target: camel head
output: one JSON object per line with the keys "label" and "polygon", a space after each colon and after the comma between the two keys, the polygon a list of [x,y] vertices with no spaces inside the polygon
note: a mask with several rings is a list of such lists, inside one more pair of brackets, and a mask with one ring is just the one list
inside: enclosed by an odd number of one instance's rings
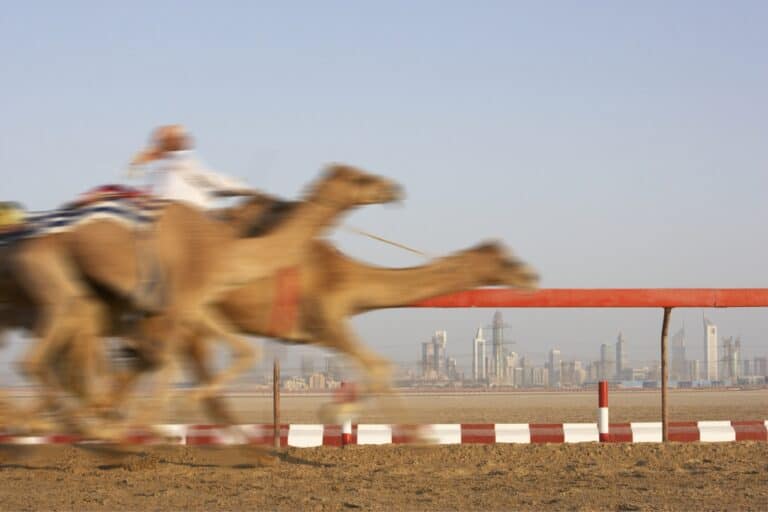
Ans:
{"label": "camel head", "polygon": [[514,287],[532,290],[538,288],[539,275],[533,268],[515,256],[509,248],[497,241],[483,243],[464,252],[464,256],[470,259],[465,265],[472,272],[476,272],[484,285],[496,286],[497,285]]}
{"label": "camel head", "polygon": [[404,198],[404,192],[401,186],[395,182],[386,178],[372,174],[351,166],[339,164],[328,166],[317,181],[311,185],[305,199],[311,201],[318,201],[333,204],[340,208],[346,208],[371,204],[389,203],[399,201]]}

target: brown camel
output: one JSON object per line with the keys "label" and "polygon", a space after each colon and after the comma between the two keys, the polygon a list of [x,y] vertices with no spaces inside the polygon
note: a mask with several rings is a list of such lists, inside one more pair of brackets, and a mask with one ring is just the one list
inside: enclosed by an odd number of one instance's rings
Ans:
{"label": "brown camel", "polygon": [[[364,370],[368,390],[383,391],[389,387],[390,367],[388,361],[372,352],[359,342],[348,324],[349,317],[366,311],[403,306],[438,295],[482,286],[501,285],[529,289],[536,286],[539,277],[530,267],[514,257],[500,243],[487,243],[438,259],[419,267],[395,269],[373,266],[346,256],[325,241],[315,240],[302,263],[292,269],[251,283],[228,293],[218,304],[219,311],[241,333],[271,337],[292,343],[317,345],[336,350],[352,358]],[[214,378],[207,367],[208,358],[204,332],[196,332],[187,338],[184,346],[196,377],[203,382]],[[248,231],[258,234],[280,225],[282,217],[295,208],[295,204],[276,200],[267,214]],[[235,421],[222,404],[212,398],[205,403],[215,420],[231,424]],[[116,403],[123,399],[137,373],[122,375]],[[238,215],[240,229],[244,229],[253,217]]]}
{"label": "brown camel", "polygon": [[[369,384],[372,389],[380,389],[388,383],[389,363],[364,348],[351,332],[346,318],[365,311],[406,305],[421,299],[454,291],[488,285],[503,285],[529,288],[536,284],[537,276],[529,267],[512,257],[498,244],[485,244],[441,258],[421,267],[401,269],[390,269],[372,266],[345,256],[325,242],[315,241],[304,262],[293,272],[257,281],[227,294],[219,304],[220,311],[243,333],[276,337],[288,342],[315,344],[338,350],[357,361],[369,377]],[[253,221],[269,203],[264,197],[250,203],[248,209],[231,209],[227,216],[237,229],[258,233],[272,227],[295,206],[291,203],[275,202],[263,220],[253,227]],[[196,376],[203,381],[212,378],[207,367],[207,350],[202,332],[187,338],[185,349],[192,362]],[[205,403],[217,421],[235,422],[220,402],[211,399]],[[295,294],[295,318],[290,318],[293,307],[280,297],[291,276],[297,278]],[[124,385],[132,380],[127,375]]]}
{"label": "brown camel", "polygon": [[137,252],[146,255],[160,276],[164,301],[162,310],[146,321],[150,328],[143,331],[158,337],[151,340],[159,345],[159,366],[164,372],[163,383],[168,377],[169,363],[179,339],[194,331],[206,333],[208,338],[217,337],[228,343],[235,353],[231,366],[209,383],[205,391],[209,393],[250,366],[256,353],[210,305],[228,291],[301,261],[311,239],[333,224],[342,213],[356,206],[398,200],[401,195],[400,187],[389,180],[343,165],[331,166],[310,188],[304,199],[279,228],[262,237],[239,238],[208,215],[184,204],[172,203],[162,209],[150,236],[140,236],[122,224],[108,220],[94,220],[68,232],[24,240],[16,244],[10,258],[13,272],[39,313],[36,329],[39,337],[23,362],[25,370],[46,386],[44,363],[62,342],[76,336],[80,325],[96,330],[103,320],[94,310],[91,291],[80,275],[125,300],[140,296],[142,285]]}

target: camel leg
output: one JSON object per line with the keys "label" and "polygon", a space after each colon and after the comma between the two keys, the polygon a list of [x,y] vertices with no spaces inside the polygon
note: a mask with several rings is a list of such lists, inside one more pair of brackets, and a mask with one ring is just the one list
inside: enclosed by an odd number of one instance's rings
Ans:
{"label": "camel leg", "polygon": [[[366,379],[361,393],[374,393],[382,395],[378,398],[380,411],[388,415],[399,418],[400,422],[407,424],[416,424],[413,416],[400,397],[392,391],[391,383],[392,373],[392,365],[388,360],[374,353],[363,345],[346,322],[342,322],[325,327],[326,335],[319,341],[322,345],[340,352],[354,360],[364,371]],[[320,415],[323,420],[338,420],[340,415],[355,413],[360,407],[360,403],[352,404],[327,404],[321,408]],[[417,431],[414,440],[418,440],[420,435]]]}
{"label": "camel leg", "polygon": [[[112,391],[109,402],[114,407],[119,407],[124,404],[129,394],[138,381],[140,377],[157,366],[156,362],[147,360],[139,351],[140,362],[135,366],[120,373],[114,377]],[[209,359],[207,339],[197,334],[185,339],[182,351],[190,364],[192,372],[199,383],[208,384],[212,378],[212,374],[206,363]],[[204,399],[204,406],[207,414],[213,421],[223,424],[236,424],[237,422],[233,415],[221,398],[216,396],[211,396]]]}
{"label": "camel leg", "polygon": [[173,378],[176,373],[177,366],[170,350],[167,355],[163,359],[159,368],[156,373],[153,385],[150,391],[148,403],[144,404],[142,412],[138,415],[137,424],[153,426],[160,418],[161,414],[167,411],[167,407],[170,402],[172,393],[171,388],[173,382]]}
{"label": "camel leg", "polygon": [[118,373],[114,376],[110,393],[106,403],[112,408],[116,410],[125,403],[141,377],[145,375],[146,373],[155,369],[155,365],[147,363],[142,357],[142,360],[131,367]]}
{"label": "camel leg", "polygon": [[[190,337],[186,340],[185,350],[188,361],[191,365],[192,371],[199,383],[206,385],[212,380],[213,376],[206,363],[210,360],[209,357],[208,345],[203,337],[198,334]],[[222,397],[214,395],[204,398],[203,404],[207,415],[215,422],[227,425],[233,425],[238,423],[231,411],[227,406]]]}
{"label": "camel leg", "polygon": [[366,387],[368,392],[386,392],[390,387],[392,370],[389,361],[368,349],[356,336],[345,322],[339,322],[338,324],[325,326],[323,335],[318,344],[322,345],[340,352],[354,360],[364,371],[366,378]]}
{"label": "camel leg", "polygon": [[21,363],[22,371],[41,384],[40,397],[42,401],[38,410],[59,410],[66,416],[70,424],[77,423],[59,400],[58,390],[70,386],[59,381],[49,364],[57,354],[70,343],[77,359],[71,366],[79,371],[77,393],[89,406],[91,398],[91,382],[94,377],[95,361],[98,356],[99,333],[103,312],[98,303],[88,297],[87,292],[66,258],[50,246],[36,244],[34,240],[18,254],[15,260],[15,270],[21,285],[40,310],[40,316],[35,331],[37,339],[26,353]]}
{"label": "camel leg", "polygon": [[50,248],[33,246],[18,256],[16,263],[16,270],[21,284],[41,309],[40,319],[35,330],[38,338],[22,362],[22,368],[26,373],[36,376],[41,373],[42,365],[45,358],[64,337],[67,326],[77,325],[78,301],[86,294],[66,261]]}
{"label": "camel leg", "polygon": [[260,356],[260,352],[256,349],[244,338],[233,333],[237,331],[211,307],[202,307],[194,318],[212,335],[211,339],[224,341],[232,350],[232,361],[229,366],[216,375],[211,377],[208,382],[201,387],[196,394],[197,399],[205,399],[214,395],[227,383],[240,375],[253,366]]}
{"label": "camel leg", "polygon": [[63,343],[70,338],[66,335],[69,330],[69,317],[74,308],[69,305],[58,306],[54,305],[43,312],[41,325],[38,331],[40,335],[34,342],[22,359],[20,366],[22,373],[36,381],[41,387],[39,394],[40,403],[32,409],[33,414],[48,411],[59,410],[63,407],[59,400],[58,391],[59,386],[57,380],[49,370],[46,362],[61,349]]}

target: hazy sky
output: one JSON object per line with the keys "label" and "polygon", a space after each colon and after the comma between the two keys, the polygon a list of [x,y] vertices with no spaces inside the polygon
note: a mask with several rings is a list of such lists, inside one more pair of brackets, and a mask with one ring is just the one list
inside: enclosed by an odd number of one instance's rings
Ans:
{"label": "hazy sky", "polygon": [[[294,198],[325,163],[343,160],[398,179],[409,191],[405,208],[369,207],[350,216],[349,223],[439,255],[490,237],[501,238],[541,272],[543,287],[768,287],[765,195],[768,190],[768,3],[760,1],[500,2],[165,2],[146,2],[6,2],[0,15],[0,168],[3,198],[20,200],[33,209],[51,208],[92,186],[118,180],[125,163],[157,124],[183,122],[195,133],[201,156],[213,167],[267,190]],[[539,358],[554,345],[568,358],[597,359],[600,342],[610,342],[623,329],[631,360],[656,357],[661,312],[644,310],[504,310],[517,350]],[[412,361],[433,329],[449,330],[449,353],[467,355],[475,328],[490,322],[493,310],[399,310],[366,315],[355,321],[363,338],[377,350],[399,361]],[[707,310],[724,336],[741,334],[746,354],[768,352],[766,310]],[[420,263],[415,256],[342,232],[333,237],[345,252],[392,267]],[[703,358],[701,310],[680,310],[673,313],[673,330],[686,320],[691,357]]]}

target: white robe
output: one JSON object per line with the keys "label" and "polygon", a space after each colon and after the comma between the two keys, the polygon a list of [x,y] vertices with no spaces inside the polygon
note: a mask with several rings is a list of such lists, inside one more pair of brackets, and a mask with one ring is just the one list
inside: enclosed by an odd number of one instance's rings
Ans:
{"label": "white robe", "polygon": [[175,151],[153,165],[149,178],[151,192],[161,198],[188,203],[202,209],[209,209],[214,206],[217,192],[241,190],[249,189],[249,186],[238,180],[217,173],[207,168],[197,159],[192,151]]}

